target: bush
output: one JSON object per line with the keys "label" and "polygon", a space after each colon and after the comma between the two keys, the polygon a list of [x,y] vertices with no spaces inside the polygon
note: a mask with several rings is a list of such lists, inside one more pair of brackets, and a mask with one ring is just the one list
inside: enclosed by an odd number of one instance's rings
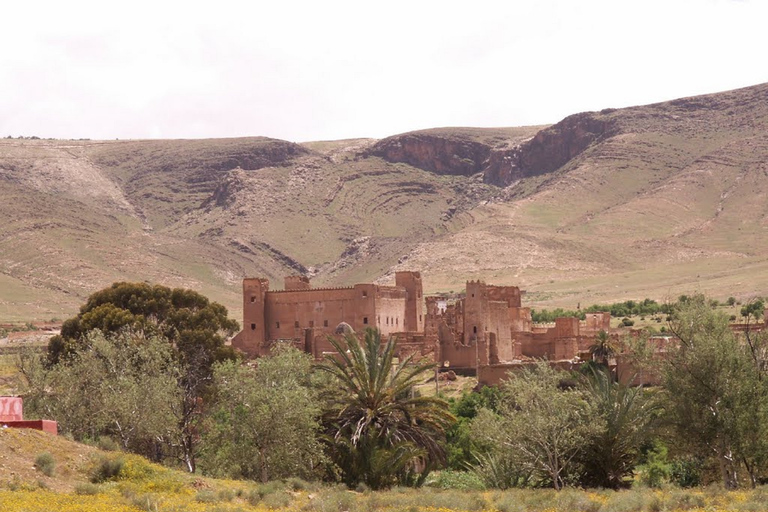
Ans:
{"label": "bush", "polygon": [[701,483],[702,465],[701,461],[692,457],[685,457],[673,460],[671,467],[671,473],[670,477],[671,481],[680,487],[684,488],[688,488],[697,486]]}
{"label": "bush", "polygon": [[435,473],[431,476],[426,485],[432,487],[443,489],[472,490],[484,490],[486,487],[482,479],[474,472],[462,471],[444,470]]}
{"label": "bush", "polygon": [[91,483],[81,483],[76,485],[74,490],[77,495],[95,495],[101,492],[101,490],[99,486],[95,484]]}
{"label": "bush", "polygon": [[104,451],[120,451],[121,449],[119,444],[115,440],[108,436],[100,436],[95,446]]}
{"label": "bush", "polygon": [[638,468],[641,472],[640,476],[640,480],[643,484],[653,488],[658,488],[670,479],[671,475],[672,467],[668,460],[668,450],[662,443],[656,442],[651,450],[646,455],[646,463]]}
{"label": "bush", "polygon": [[124,461],[121,457],[116,458],[112,458],[105,456],[101,456],[97,461],[91,475],[91,483],[101,483],[111,480],[115,480],[119,477],[124,465]]}
{"label": "bush", "polygon": [[291,503],[292,499],[291,495],[287,492],[283,490],[271,493],[263,497],[262,504],[271,509],[278,509],[285,508]]}
{"label": "bush", "polygon": [[50,477],[53,476],[55,468],[55,461],[52,455],[48,451],[40,454],[36,457],[34,465],[35,465],[36,469],[40,471],[45,475]]}
{"label": "bush", "polygon": [[621,324],[626,327],[629,327],[634,325],[634,321],[629,318],[626,317],[621,320]]}

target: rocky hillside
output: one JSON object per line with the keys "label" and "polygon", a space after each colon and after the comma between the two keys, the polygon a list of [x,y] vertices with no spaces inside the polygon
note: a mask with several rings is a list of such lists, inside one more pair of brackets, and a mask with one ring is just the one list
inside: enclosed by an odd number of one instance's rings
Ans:
{"label": "rocky hillside", "polygon": [[699,290],[722,296],[768,292],[768,226],[766,166],[768,159],[768,84],[750,88],[632,108],[575,114],[549,127],[495,128],[443,128],[396,135],[379,141],[364,139],[300,144],[264,138],[206,140],[80,141],[0,139],[0,320],[43,320],[70,315],[89,293],[118,279],[147,280],[197,289],[239,312],[239,281],[246,275],[267,275],[279,289],[282,274],[303,272],[321,284],[345,284],[360,280],[387,279],[396,268],[422,269],[429,290],[458,290],[467,278],[522,285],[533,303],[575,306],[577,302],[664,296]]}

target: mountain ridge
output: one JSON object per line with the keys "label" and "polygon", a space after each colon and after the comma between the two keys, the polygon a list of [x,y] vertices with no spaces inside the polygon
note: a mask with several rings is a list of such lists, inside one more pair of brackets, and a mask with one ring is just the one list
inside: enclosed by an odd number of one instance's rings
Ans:
{"label": "mountain ridge", "polygon": [[296,143],[263,137],[194,140],[92,141],[0,140],[0,212],[5,220],[0,234],[0,319],[21,320],[69,316],[89,293],[116,280],[147,280],[194,288],[227,305],[238,317],[240,278],[253,275],[267,276],[279,288],[283,274],[303,273],[322,285],[350,284],[357,281],[387,281],[397,269],[422,270],[428,291],[458,290],[467,278],[522,285],[533,304],[575,306],[576,302],[662,296],[696,289],[719,295],[763,293],[768,289],[768,235],[767,185],[768,137],[768,83],[752,87],[642,106],[574,114],[551,126],[507,128],[437,128],[373,139]]}

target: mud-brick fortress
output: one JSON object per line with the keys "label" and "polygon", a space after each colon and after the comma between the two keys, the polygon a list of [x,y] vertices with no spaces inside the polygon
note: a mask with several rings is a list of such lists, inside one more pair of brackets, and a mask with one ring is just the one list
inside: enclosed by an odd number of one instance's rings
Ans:
{"label": "mud-brick fortress", "polygon": [[576,318],[557,318],[554,324],[540,325],[532,323],[530,307],[522,307],[520,288],[513,286],[493,286],[480,281],[468,281],[463,297],[448,299],[436,296],[424,297],[420,272],[396,272],[394,286],[362,284],[344,288],[312,288],[308,278],[300,276],[285,277],[284,290],[270,291],[267,279],[250,278],[243,280],[243,330],[233,339],[233,346],[252,356],[266,355],[275,343],[291,343],[318,359],[334,351],[328,336],[336,336],[349,329],[360,332],[371,326],[383,334],[397,336],[400,356],[415,353],[431,358],[445,368],[457,371],[476,373],[481,383],[493,384],[504,378],[509,370],[528,364],[535,358],[545,358],[563,368],[573,367],[590,357],[589,351],[601,329],[616,337],[616,333],[610,330],[610,313],[590,313],[583,322]]}

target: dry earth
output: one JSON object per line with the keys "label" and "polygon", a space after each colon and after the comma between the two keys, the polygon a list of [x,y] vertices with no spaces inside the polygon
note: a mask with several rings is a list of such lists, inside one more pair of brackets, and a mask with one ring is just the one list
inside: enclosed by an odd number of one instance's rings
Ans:
{"label": "dry earth", "polygon": [[577,114],[549,127],[495,128],[442,128],[398,135],[379,141],[364,139],[299,144],[267,138],[125,141],[0,140],[0,322],[69,317],[90,293],[117,280],[149,281],[193,288],[228,306],[236,319],[240,312],[239,283],[243,276],[266,276],[280,289],[283,274],[310,274],[318,284],[341,285],[370,280],[388,281],[395,269],[422,269],[427,291],[461,290],[467,278],[519,285],[528,291],[528,303],[568,307],[597,301],[668,297],[700,290],[720,298],[768,293],[768,84],[750,88],[632,108]]}

